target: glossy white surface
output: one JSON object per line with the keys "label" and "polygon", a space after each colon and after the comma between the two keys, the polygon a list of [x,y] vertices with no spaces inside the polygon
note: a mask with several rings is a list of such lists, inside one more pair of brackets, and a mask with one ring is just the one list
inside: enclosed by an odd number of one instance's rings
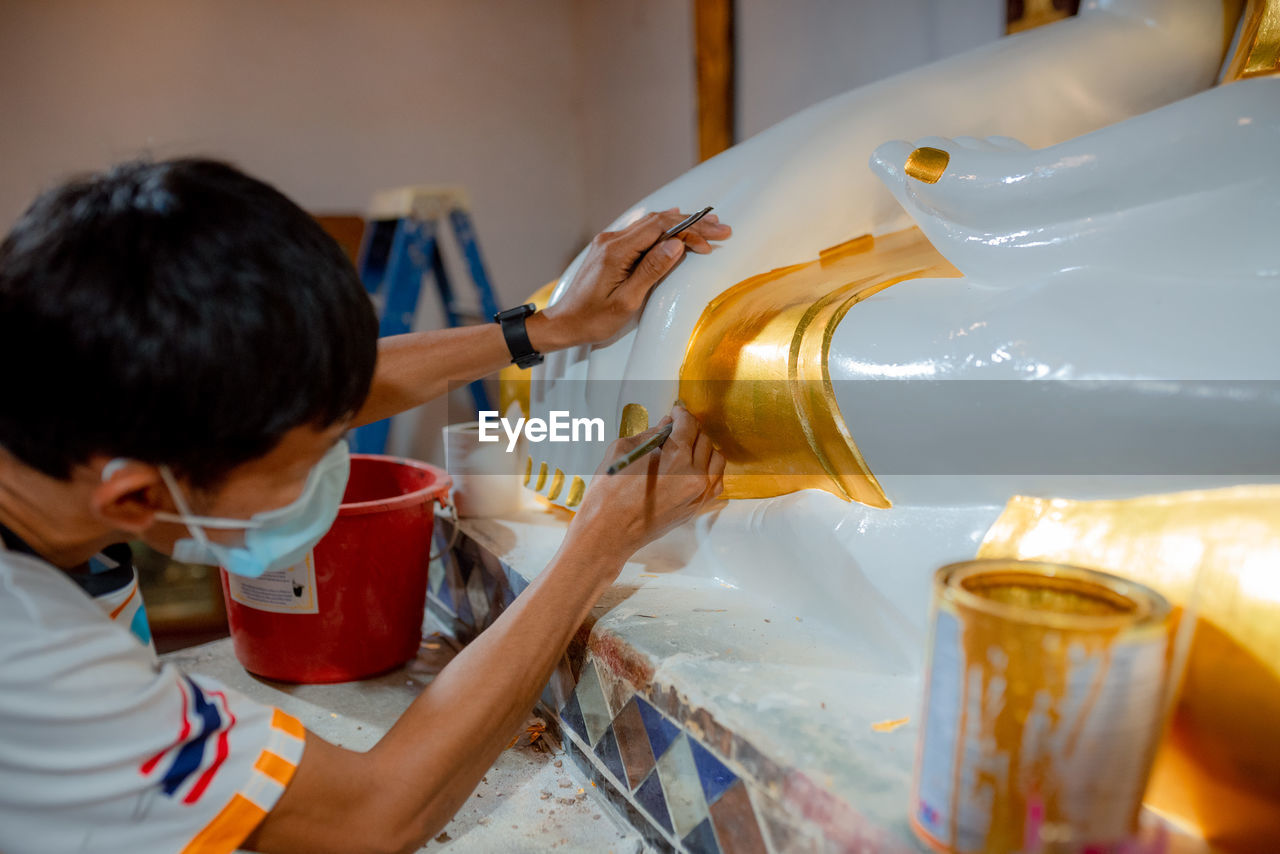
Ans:
{"label": "glossy white surface", "polygon": [[[1221,5],[1193,1],[1117,0],[1089,5],[1078,17],[856,90],[810,109],[691,171],[624,214],[620,224],[657,208],[714,206],[736,235],[708,257],[690,256],[654,293],[637,327],[605,346],[555,354],[535,373],[533,414],[558,408],[617,416],[625,402],[643,403],[655,418],[672,403],[688,338],[707,301],[738,281],[783,265],[810,260],[822,249],[866,232],[883,233],[916,223],[965,278],[905,281],[856,306],[837,328],[828,361],[842,416],[895,507],[883,512],[811,492],[758,501],[737,501],[667,539],[672,558],[688,576],[710,578],[830,624],[866,660],[887,671],[919,665],[932,569],[969,556],[1001,506],[1015,492],[1072,496],[1121,495],[1259,480],[1266,461],[1280,459],[1280,348],[1273,326],[1280,304],[1280,166],[1280,80],[1257,80],[1209,90],[1221,60]],[[947,149],[952,158],[941,180],[932,186],[903,175],[903,162],[917,144]],[[571,474],[593,471],[592,449],[543,445],[534,456]],[[910,380],[976,380],[920,394]]]}

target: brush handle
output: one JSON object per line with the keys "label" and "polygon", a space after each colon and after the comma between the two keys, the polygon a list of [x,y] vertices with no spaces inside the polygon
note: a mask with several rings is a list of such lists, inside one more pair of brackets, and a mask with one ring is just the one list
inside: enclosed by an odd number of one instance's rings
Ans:
{"label": "brush handle", "polygon": [[669,423],[651,438],[625,455],[612,462],[606,471],[607,475],[613,475],[660,447],[670,435],[672,431],[673,424]]}

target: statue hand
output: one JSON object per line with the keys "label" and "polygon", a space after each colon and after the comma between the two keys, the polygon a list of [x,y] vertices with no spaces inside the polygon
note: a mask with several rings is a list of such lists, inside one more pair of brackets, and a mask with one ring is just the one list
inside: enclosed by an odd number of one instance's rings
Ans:
{"label": "statue hand", "polygon": [[566,292],[556,303],[529,319],[528,326],[531,342],[538,351],[547,352],[572,346],[603,342],[618,334],[640,311],[649,293],[680,261],[686,248],[700,254],[710,253],[710,241],[727,239],[733,231],[712,213],[677,236],[652,246],[664,231],[680,222],[686,215],[677,209],[648,214],[620,231],[601,233],[595,237],[581,266]]}

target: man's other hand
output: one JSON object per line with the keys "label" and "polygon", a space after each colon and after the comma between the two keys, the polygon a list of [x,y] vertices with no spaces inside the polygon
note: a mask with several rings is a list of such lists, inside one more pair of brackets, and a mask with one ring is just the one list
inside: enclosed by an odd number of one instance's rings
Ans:
{"label": "man's other hand", "polygon": [[530,318],[527,325],[532,345],[542,353],[567,347],[606,341],[616,335],[641,309],[649,293],[679,262],[687,249],[699,254],[712,252],[710,241],[727,239],[732,233],[731,227],[721,223],[715,214],[709,214],[676,237],[665,240],[649,249],[665,230],[679,223],[687,215],[676,209],[648,214],[624,229],[614,232],[602,232],[593,239],[585,259],[563,297],[556,303]]}

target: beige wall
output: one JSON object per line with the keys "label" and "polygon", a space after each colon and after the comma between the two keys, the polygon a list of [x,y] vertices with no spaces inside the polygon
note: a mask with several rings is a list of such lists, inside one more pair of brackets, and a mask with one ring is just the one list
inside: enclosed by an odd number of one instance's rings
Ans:
{"label": "beige wall", "polygon": [[1004,34],[1005,2],[999,0],[753,0],[737,0],[737,128],[740,141],[817,102],[877,80],[989,42]]}
{"label": "beige wall", "polygon": [[569,0],[451,0],[57,0],[0,0],[0,229],[6,229],[39,189],[62,176],[149,151],[159,156],[196,152],[226,157],[276,184],[312,211],[362,210],[373,189],[407,183],[459,182],[471,189],[481,242],[503,302],[513,303],[560,271],[582,238],[584,215],[582,146],[576,111],[578,71]]}
{"label": "beige wall", "polygon": [[579,47],[581,85],[581,123],[584,148],[582,167],[586,193],[585,225],[588,235],[600,230],[639,199],[691,168],[697,162],[696,114],[691,3],[687,0],[574,0],[575,34]]}

